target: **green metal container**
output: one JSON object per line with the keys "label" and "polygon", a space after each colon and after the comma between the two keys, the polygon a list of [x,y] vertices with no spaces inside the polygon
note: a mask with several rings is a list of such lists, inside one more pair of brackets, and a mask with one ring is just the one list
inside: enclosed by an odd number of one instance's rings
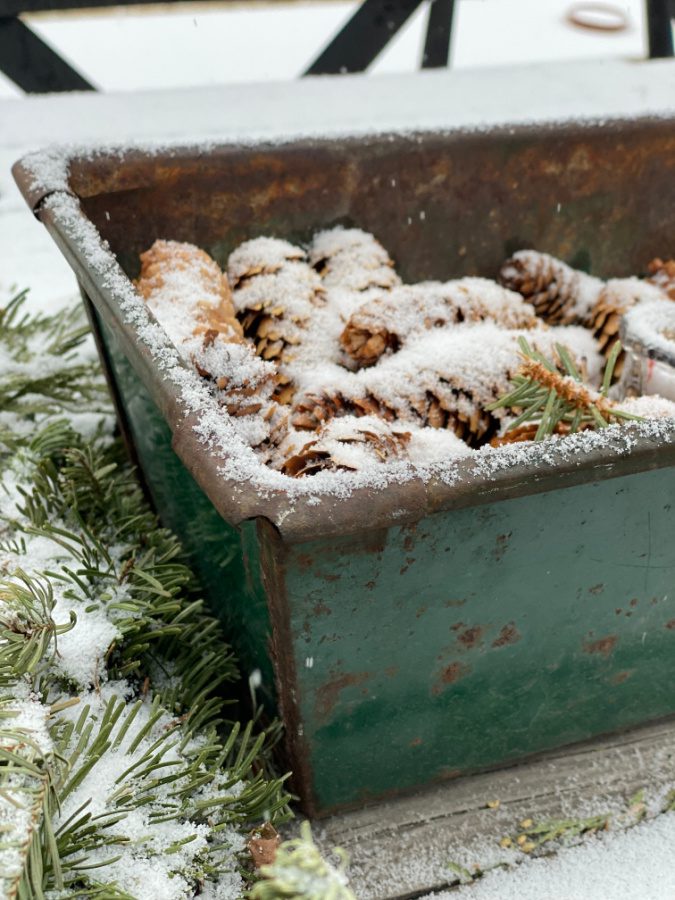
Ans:
{"label": "green metal container", "polygon": [[[28,158],[15,167],[17,182],[75,270],[88,302],[124,431],[162,520],[180,535],[245,667],[262,673],[262,692],[284,718],[289,763],[306,812],[317,815],[628,727],[675,712],[675,540],[675,434],[617,442],[580,459],[555,446],[530,463],[488,473],[471,459],[462,462],[456,482],[414,480],[382,490],[360,489],[347,499],[326,498],[318,507],[277,493],[263,497],[218,475],[218,460],[198,443],[175,388],[161,378],[146,348],[120,312],[117,285],[98,270],[73,221],[92,221],[130,279],[138,273],[138,254],[158,237],[195,242],[222,262],[240,241],[263,233],[304,241],[317,229],[341,223],[371,230],[392,253],[404,280],[495,274],[507,253],[532,245],[602,276],[635,274],[655,255],[672,256],[674,227],[675,121],[648,118],[629,121],[334,139],[72,155],[67,179],[36,179],[36,161]],[[53,199],[61,194],[78,198],[68,217]]]}

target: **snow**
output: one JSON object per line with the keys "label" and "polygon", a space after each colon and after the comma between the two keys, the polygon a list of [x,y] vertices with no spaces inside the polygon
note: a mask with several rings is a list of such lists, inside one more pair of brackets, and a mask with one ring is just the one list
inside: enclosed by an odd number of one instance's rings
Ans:
{"label": "snow", "polygon": [[[0,805],[0,834],[4,835],[0,847],[0,892],[18,878],[21,872],[24,849],[32,837],[32,831],[42,803],[40,779],[27,772],[3,779],[3,790]],[[48,731],[49,710],[29,689],[25,682],[12,687],[11,692],[5,689],[0,690],[0,712],[6,737],[0,743],[0,748],[14,753],[30,762],[38,762],[54,749]],[[28,800],[33,795],[33,804]]]}
{"label": "snow", "polygon": [[[266,436],[256,425],[256,417],[226,415],[206,383],[184,364],[162,328],[152,321],[145,305],[90,222],[82,214],[76,198],[59,192],[46,199],[44,207],[56,213],[62,226],[79,247],[85,261],[98,275],[119,304],[123,314],[152,354],[163,377],[172,383],[186,415],[193,412],[199,418],[193,429],[203,446],[222,460],[218,470],[224,479],[251,485],[262,502],[273,491],[283,489],[291,505],[295,498],[321,493],[345,499],[362,486],[378,489],[425,475],[423,468],[377,465],[355,473],[322,470],[311,478],[293,479],[265,466],[252,448]],[[443,329],[435,329],[410,342],[400,353],[383,359],[378,366],[354,373],[329,365],[333,390],[352,392],[353,397],[368,399],[371,395],[403,420],[416,423],[415,403],[423,399],[420,393],[409,393],[412,378],[431,391],[449,377],[440,400],[450,414],[474,425],[477,408],[497,398],[508,385],[507,372],[515,369],[518,359],[516,331],[501,331],[490,321],[456,329],[474,332],[473,339],[442,334]],[[535,443],[495,450],[486,446],[474,454],[475,472],[488,479],[513,465],[544,466],[556,465],[556,459],[582,458],[590,450],[605,449],[620,453],[630,452],[638,437],[668,441],[674,432],[665,419],[624,426],[625,434],[616,435],[616,428],[574,436],[566,441],[546,441],[544,448]],[[549,353],[560,338],[560,329],[536,331],[538,348]],[[450,459],[440,477],[450,485],[460,479],[457,460]],[[471,391],[455,394],[452,387],[462,378],[471,380]],[[453,374],[449,374],[444,361],[448,358],[447,340],[454,341],[452,359]],[[587,332],[587,359],[592,370],[594,353],[592,336]],[[486,358],[481,349],[487,339],[494,351]],[[291,260],[279,272],[291,266],[304,267],[304,262]],[[479,433],[486,428],[485,422],[479,425]],[[583,333],[577,330],[577,342]]]}
{"label": "snow", "polygon": [[475,900],[601,900],[667,900],[675,895],[675,868],[672,857],[672,847],[675,842],[675,814],[662,815],[622,832],[607,832],[587,839],[582,845],[559,850],[553,857],[527,860],[513,869],[496,869],[487,873],[475,883],[452,891],[429,894],[428,900]]}
{"label": "snow", "polygon": [[668,361],[675,359],[675,308],[671,301],[662,299],[634,307],[624,316],[623,332],[626,345],[629,349],[634,345],[640,347],[642,351],[651,356],[656,355]]}
{"label": "snow", "polygon": [[[185,140],[185,134],[195,138],[281,138],[293,134],[330,134],[361,133],[373,128],[372,109],[378,109],[376,128],[472,127],[528,121],[641,115],[650,110],[659,115],[673,108],[675,69],[667,60],[637,66],[629,62],[558,64],[469,73],[425,72],[412,79],[399,75],[369,80],[356,76],[327,84],[326,79],[309,79],[300,84],[241,85],[235,89],[180,90],[171,95],[147,91],[135,95],[35,97],[1,104],[0,241],[9,264],[0,273],[0,287],[30,285],[33,308],[56,309],[74,297],[74,276],[43,227],[30,217],[9,176],[9,164],[29,150],[54,141],[83,143]],[[663,900],[664,890],[648,895],[642,884],[653,885],[655,875],[638,866],[644,860],[665,878],[670,865],[671,830],[639,826],[639,854],[628,845],[609,861],[606,868],[618,870],[625,858],[640,885],[631,893],[603,892],[602,885],[579,895],[618,900]],[[504,27],[478,29],[488,64],[495,63],[494,41],[522,61],[525,48],[551,58],[551,42],[536,21],[537,42],[527,41],[524,30],[510,28],[513,23],[508,5],[461,2],[458,17],[504,14],[513,39],[503,41]],[[146,862],[142,879],[149,896],[172,896],[165,863]],[[238,873],[225,874],[201,893],[212,900],[227,900],[240,896]],[[145,334],[170,371],[178,364],[157,328],[144,319]],[[627,447],[640,431],[661,440],[673,435],[668,422],[622,430],[620,437]],[[176,370],[172,375],[198,409],[206,398],[184,374]],[[152,69],[150,50],[162,43],[153,36],[133,58]],[[48,564],[48,546],[32,543],[34,569]],[[220,428],[206,416],[201,428],[205,439],[218,444]],[[135,67],[117,65],[119,58],[110,41],[116,72],[126,79]],[[28,717],[34,732],[43,741],[42,714]],[[431,432],[423,441],[441,442],[451,437],[448,432]],[[73,418],[89,430],[96,424],[89,413]],[[61,154],[52,154],[53,171],[63,171]],[[135,861],[133,871],[119,871],[120,878],[133,879],[139,870]],[[430,447],[428,463],[446,448]],[[33,701],[25,700],[22,716],[34,711]],[[547,5],[529,5],[532,19]],[[233,465],[231,471],[245,479],[250,473]],[[4,850],[0,862],[4,876],[9,871]],[[191,74],[196,69],[187,52],[184,61]],[[596,868],[604,864],[599,855],[589,862]],[[555,900],[553,893],[545,891],[536,897]],[[590,887],[590,877],[579,861],[578,866]],[[322,497],[312,494],[308,502],[318,505]],[[594,446],[592,442],[580,445],[581,454]],[[226,54],[218,43],[218,65]],[[546,456],[550,441],[536,450]],[[632,3],[633,15],[640,15],[640,7]],[[5,815],[9,805],[2,803],[0,815]],[[484,454],[494,465],[495,453]],[[167,66],[154,67],[164,76]],[[559,900],[577,900],[564,893]],[[518,461],[522,461],[522,448],[517,448]],[[495,894],[505,900],[509,894]]]}
{"label": "snow", "polygon": [[[187,761],[183,751],[169,734],[173,721],[167,714],[161,715],[139,741],[138,736],[149,724],[153,709],[149,701],[126,707],[109,738],[113,745],[62,803],[54,827],[68,822],[80,809],[94,817],[112,813],[119,809],[116,800],[126,795],[125,815],[105,830],[119,842],[129,846],[129,852],[120,855],[119,844],[95,848],[88,853],[87,866],[104,865],[105,878],[115,882],[138,900],[185,900],[193,895],[193,887],[180,872],[188,873],[213,837],[211,825],[179,820],[156,821],[181,805],[174,795],[181,782],[171,781],[143,787],[149,797],[143,797],[135,778],[135,770],[156,755],[163,761],[165,775],[180,771]],[[64,711],[63,718],[75,723],[88,706],[91,720],[100,720],[111,703],[126,703],[127,685],[123,681],[81,695],[79,704]],[[229,829],[215,839],[235,852],[243,849],[244,838]],[[223,897],[238,898],[243,884],[233,869],[228,878],[230,893],[220,892]],[[80,739],[80,734],[75,730],[65,754],[72,754]],[[124,725],[133,714],[133,722],[123,735]],[[179,848],[174,845],[186,841]]]}
{"label": "snow", "polygon": [[76,619],[74,626],[58,636],[56,644],[57,653],[55,661],[55,668],[62,672],[66,678],[77,685],[86,686],[98,683],[105,675],[105,657],[111,645],[121,634],[119,628],[110,618],[110,614],[103,605],[97,608],[84,599],[79,602],[57,595],[51,614],[56,626],[68,624],[71,612],[75,613]]}

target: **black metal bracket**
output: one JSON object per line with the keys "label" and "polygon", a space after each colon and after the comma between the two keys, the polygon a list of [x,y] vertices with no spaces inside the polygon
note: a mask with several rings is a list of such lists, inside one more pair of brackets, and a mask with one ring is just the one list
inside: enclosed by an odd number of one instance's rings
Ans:
{"label": "black metal bracket", "polygon": [[[429,2],[429,14],[421,68],[448,66],[455,0],[364,0],[353,16],[303,74],[310,75],[364,72],[423,2]],[[166,2],[166,0],[22,0],[0,0],[0,70],[26,92],[50,92],[95,89],[90,83],[41,39],[18,16],[22,13]],[[652,59],[673,56],[672,20],[675,16],[675,0],[646,0],[646,9],[649,55]]]}
{"label": "black metal bracket", "polygon": [[649,54],[650,58],[662,58],[674,56],[672,21],[675,17],[675,0],[647,0],[647,21]]}
{"label": "black metal bracket", "polygon": [[420,5],[424,0],[364,0],[353,16],[307,69],[304,75],[336,74],[365,71],[372,62]]}
{"label": "black metal bracket", "polygon": [[0,69],[23,90],[29,93],[94,90],[93,86],[64,60],[18,17],[9,16],[0,18]]}

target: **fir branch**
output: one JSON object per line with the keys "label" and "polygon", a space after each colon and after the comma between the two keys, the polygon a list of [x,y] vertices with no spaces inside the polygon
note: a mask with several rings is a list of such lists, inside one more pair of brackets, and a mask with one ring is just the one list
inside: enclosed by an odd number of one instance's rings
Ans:
{"label": "fir branch", "polygon": [[[621,349],[620,343],[616,341],[607,363],[600,392],[594,390],[584,383],[568,349],[556,343],[557,363],[532,348],[522,335],[519,339],[520,351],[523,360],[517,372],[511,379],[513,389],[486,408],[489,412],[499,409],[511,409],[517,414],[507,427],[505,441],[509,440],[507,433],[520,430],[523,439],[543,440],[554,433],[567,434],[589,429],[604,428],[611,424],[632,420],[641,421],[641,417],[626,412],[617,407],[607,396],[615,365]],[[533,425],[537,428],[532,435]]]}
{"label": "fir branch", "polygon": [[[217,620],[206,611],[176,538],[157,524],[119,445],[100,429],[87,439],[63,416],[74,408],[105,412],[100,374],[76,357],[85,333],[79,313],[32,317],[24,314],[20,295],[0,312],[0,338],[13,364],[0,374],[0,403],[21,427],[0,430],[0,463],[9,497],[19,498],[16,511],[5,511],[1,550],[7,576],[0,586],[0,809],[22,805],[23,832],[0,836],[0,858],[8,847],[18,865],[0,884],[21,900],[36,900],[57,889],[60,898],[136,899],[121,882],[145,860],[169,860],[164,868],[191,898],[204,882],[231,876],[246,833],[262,817],[282,822],[288,815],[283,779],[268,776],[268,750],[278,736],[278,725],[262,731],[230,720],[227,687],[236,678],[236,667]],[[114,624],[115,634],[89,684],[74,681],[64,663],[65,644],[94,613]],[[12,702],[30,690],[32,709],[43,709],[54,746],[46,753],[11,721]],[[60,361],[55,383],[38,367],[46,349]],[[38,541],[41,559],[52,546],[46,570],[30,570],[31,548]],[[112,764],[123,760],[111,779]],[[139,822],[144,835],[139,845]]]}

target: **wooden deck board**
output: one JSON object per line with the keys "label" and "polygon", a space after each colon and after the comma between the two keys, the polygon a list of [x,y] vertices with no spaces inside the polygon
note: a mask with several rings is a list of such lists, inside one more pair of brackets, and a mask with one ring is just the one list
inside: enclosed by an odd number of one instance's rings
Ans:
{"label": "wooden deck board", "polygon": [[[451,861],[485,867],[501,860],[513,860],[520,853],[499,848],[500,838],[514,833],[523,819],[545,820],[584,816],[607,811],[627,811],[629,798],[642,788],[653,803],[675,784],[675,719],[543,755],[533,761],[506,769],[459,779],[418,793],[343,814],[315,823],[315,835],[324,849],[339,845],[351,855],[350,878],[360,900],[404,900],[447,888],[456,878],[446,864]],[[487,801],[500,800],[499,809],[488,809]]]}

